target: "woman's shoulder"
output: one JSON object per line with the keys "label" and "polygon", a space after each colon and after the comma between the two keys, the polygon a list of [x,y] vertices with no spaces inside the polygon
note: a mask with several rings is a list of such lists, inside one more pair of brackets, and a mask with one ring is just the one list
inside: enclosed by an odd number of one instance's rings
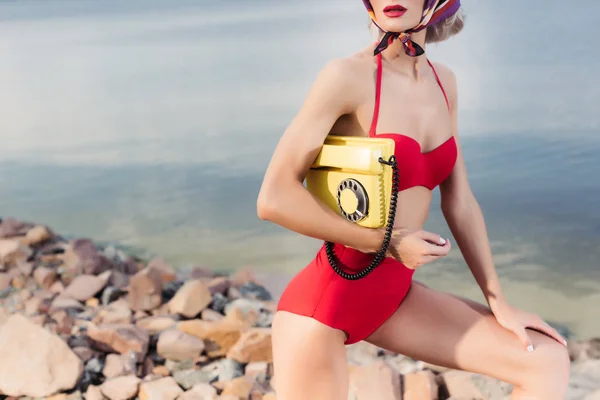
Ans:
{"label": "woman's shoulder", "polygon": [[446,80],[450,82],[450,81],[455,80],[455,75],[452,69],[448,66],[442,63],[436,61],[432,61],[430,60],[439,76],[442,80]]}
{"label": "woman's shoulder", "polygon": [[363,75],[372,73],[374,65],[376,67],[375,59],[370,52],[366,49],[347,56],[335,58],[328,61],[321,70],[321,74],[328,75],[332,77],[335,77],[345,84],[355,84],[361,81],[359,77]]}
{"label": "woman's shoulder", "polygon": [[374,58],[363,52],[359,52],[345,57],[334,58],[325,63],[318,75],[313,85],[313,91],[319,96],[334,96],[340,99],[344,104],[344,111],[352,110],[359,106],[364,99],[365,90],[370,81],[368,76],[372,76]]}
{"label": "woman's shoulder", "polygon": [[453,70],[448,66],[444,64],[437,62],[431,61],[432,65],[433,65],[438,76],[451,104],[456,104],[456,100],[458,96],[458,92],[457,85],[456,76]]}

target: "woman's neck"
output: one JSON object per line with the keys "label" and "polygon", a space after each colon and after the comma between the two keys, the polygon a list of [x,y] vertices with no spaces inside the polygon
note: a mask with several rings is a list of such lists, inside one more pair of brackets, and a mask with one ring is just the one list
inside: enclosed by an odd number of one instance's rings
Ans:
{"label": "woman's neck", "polygon": [[[426,56],[412,57],[405,53],[403,43],[398,39],[391,44],[381,53],[384,60],[394,68],[393,69],[411,76],[415,76],[415,67],[420,68],[422,64],[426,64]],[[424,30],[411,34],[411,40],[418,44],[425,50],[425,46],[426,30]]]}

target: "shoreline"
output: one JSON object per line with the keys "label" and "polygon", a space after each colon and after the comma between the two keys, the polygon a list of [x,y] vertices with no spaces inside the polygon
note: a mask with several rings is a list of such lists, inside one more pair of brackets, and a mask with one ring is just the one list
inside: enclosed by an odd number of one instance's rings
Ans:
{"label": "shoreline", "polygon": [[[271,344],[271,323],[276,307],[274,296],[260,282],[268,279],[269,273],[243,269],[227,274],[202,266],[176,270],[161,258],[142,260],[113,245],[103,247],[88,239],[65,239],[47,226],[0,217],[0,344],[0,399],[50,397],[54,400],[137,398],[251,400],[276,400]],[[362,342],[347,347],[350,396],[353,400],[387,399],[400,400],[464,398],[505,399],[513,389],[508,385],[484,376],[427,364]],[[600,395],[600,338],[568,341],[572,363],[572,381],[567,399],[592,399]]]}

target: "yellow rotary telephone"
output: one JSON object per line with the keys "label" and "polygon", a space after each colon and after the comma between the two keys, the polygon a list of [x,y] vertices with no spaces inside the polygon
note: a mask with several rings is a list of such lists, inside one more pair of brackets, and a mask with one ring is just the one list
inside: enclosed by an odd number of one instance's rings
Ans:
{"label": "yellow rotary telephone", "polygon": [[379,159],[388,160],[394,153],[395,142],[391,139],[382,138],[343,136],[330,135],[326,139],[319,154],[313,163],[306,177],[306,186],[309,191],[328,206],[350,221],[369,228],[380,228],[385,226],[389,216],[390,200],[392,193],[392,180],[393,170]]}
{"label": "yellow rotary telephone", "polygon": [[333,243],[326,242],[327,255],[334,270],[343,277],[350,280],[359,279],[367,275],[385,258],[391,237],[394,222],[399,178],[394,154],[395,142],[388,138],[359,137],[330,135],[325,140],[321,150],[312,165],[306,177],[307,190],[329,207],[348,220],[368,228],[386,228],[383,244],[372,263],[365,269],[355,274],[349,274],[337,266],[333,252]]}

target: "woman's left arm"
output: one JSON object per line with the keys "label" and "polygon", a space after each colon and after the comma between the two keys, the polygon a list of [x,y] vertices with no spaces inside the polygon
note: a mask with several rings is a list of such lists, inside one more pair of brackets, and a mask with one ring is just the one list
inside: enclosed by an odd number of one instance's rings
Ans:
{"label": "woman's left arm", "polygon": [[472,192],[468,180],[466,167],[458,137],[457,108],[457,88],[455,76],[451,70],[443,66],[439,66],[438,71],[446,89],[450,105],[453,134],[457,143],[458,153],[456,164],[450,176],[440,187],[442,211],[454,238],[466,262],[499,324],[513,332],[519,337],[525,349],[533,351],[532,343],[525,328],[532,328],[546,333],[561,343],[567,344],[558,332],[539,317],[515,308],[509,305],[502,291],[501,285],[495,268],[484,219],[480,206]]}

